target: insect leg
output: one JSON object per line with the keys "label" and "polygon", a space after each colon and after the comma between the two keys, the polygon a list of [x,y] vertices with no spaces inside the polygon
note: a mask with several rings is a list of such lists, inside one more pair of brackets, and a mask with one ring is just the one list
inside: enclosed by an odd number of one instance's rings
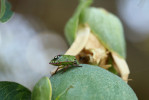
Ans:
{"label": "insect leg", "polygon": [[54,73],[52,75],[56,74],[57,70],[58,72],[59,66]]}
{"label": "insect leg", "polygon": [[83,66],[79,66],[76,60],[73,62],[73,66],[77,67],[81,67]]}
{"label": "insect leg", "polygon": [[73,64],[74,67],[83,67],[77,64]]}
{"label": "insect leg", "polygon": [[64,73],[69,66],[68,64],[65,68]]}

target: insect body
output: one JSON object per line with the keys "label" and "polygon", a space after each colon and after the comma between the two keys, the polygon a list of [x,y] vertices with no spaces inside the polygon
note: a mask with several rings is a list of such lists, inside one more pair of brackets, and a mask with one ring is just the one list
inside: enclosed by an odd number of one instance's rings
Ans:
{"label": "insect body", "polygon": [[79,65],[79,64],[75,56],[69,55],[58,55],[54,57],[55,58],[51,60],[49,64],[51,64],[55,66],[61,66],[59,67],[58,67],[54,74],[58,71],[59,68],[65,68],[65,72],[67,68],[70,67],[77,66],[78,67],[82,67],[80,66]]}

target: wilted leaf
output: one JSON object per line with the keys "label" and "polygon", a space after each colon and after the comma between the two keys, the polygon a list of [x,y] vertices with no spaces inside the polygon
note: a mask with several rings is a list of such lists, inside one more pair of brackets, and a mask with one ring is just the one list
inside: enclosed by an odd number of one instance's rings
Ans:
{"label": "wilted leaf", "polygon": [[[123,80],[127,81],[130,72],[127,64],[125,60],[126,56],[125,46],[125,42],[124,38],[123,29],[122,25],[119,19],[114,15],[108,12],[102,8],[86,7],[79,13],[76,14],[81,14],[76,16],[78,20],[74,20],[72,21],[76,23],[71,23],[71,25],[67,26],[69,22],[66,25],[66,29],[68,32],[69,28],[72,32],[69,31],[69,35],[65,30],[66,39],[67,39],[70,45],[73,42],[73,43],[66,53],[66,54],[70,55],[74,55],[78,59],[80,63],[91,64],[97,65],[105,69],[108,69],[114,73],[116,73],[113,71],[117,71],[120,76],[121,76]],[[113,62],[110,64],[107,63],[107,62],[114,53]],[[84,31],[80,32],[79,31],[84,29],[87,28],[89,29],[89,32]],[[76,28],[79,26],[86,26],[81,28]],[[74,16],[70,19],[76,18],[74,13]],[[75,31],[73,29],[76,24]],[[79,15],[79,19],[78,17]],[[84,38],[83,36],[84,34]]]}
{"label": "wilted leaf", "polygon": [[117,67],[120,74],[121,74],[121,78],[125,81],[127,82],[128,81],[128,77],[130,73],[129,68],[125,60],[117,55],[116,53],[112,53],[112,56]]}
{"label": "wilted leaf", "polygon": [[74,55],[75,56],[80,53],[85,46],[88,40],[90,33],[90,28],[86,26],[87,27],[82,27],[78,29],[77,36],[75,40],[71,46],[67,51],[65,54],[68,55]]}
{"label": "wilted leaf", "polygon": [[118,55],[124,58],[126,57],[125,44],[124,36],[123,31],[122,25],[120,21],[117,17],[103,9],[99,8],[98,9],[96,8],[91,7],[89,8],[84,10],[81,14],[80,20],[81,22],[79,23],[87,23],[90,27],[92,31],[97,37],[101,42],[109,51],[117,53]]}

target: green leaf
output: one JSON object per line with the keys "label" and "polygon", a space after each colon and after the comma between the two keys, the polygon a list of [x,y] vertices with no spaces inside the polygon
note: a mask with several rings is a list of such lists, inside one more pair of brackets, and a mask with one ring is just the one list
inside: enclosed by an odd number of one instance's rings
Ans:
{"label": "green leaf", "polygon": [[67,93],[67,91],[71,88],[73,88],[73,86],[70,86],[63,91],[61,92],[63,93],[61,93],[57,96],[55,100],[59,100],[61,97],[62,96],[66,93]]}
{"label": "green leaf", "polygon": [[81,14],[80,20],[82,24],[85,23],[87,23],[90,27],[92,31],[97,37],[106,48],[110,50],[108,51],[115,52],[121,56],[122,58],[126,58],[125,43],[124,37],[122,24],[121,23],[119,19],[114,15],[110,13],[105,10],[100,8],[101,9],[97,8],[92,7],[85,9]]}
{"label": "green leaf", "polygon": [[35,86],[32,92],[32,100],[51,100],[52,96],[52,88],[51,83],[48,77],[44,77],[38,81]]}
{"label": "green leaf", "polygon": [[[129,85],[116,75],[108,71],[97,66],[89,65],[85,64],[81,64],[82,67],[72,67],[67,69],[66,72],[63,72],[63,70],[60,71],[56,74],[51,77],[50,78],[52,86],[52,100],[57,100],[55,99],[62,100],[138,100],[135,93],[134,92]],[[72,88],[69,87],[71,86]]]}
{"label": "green leaf", "polygon": [[11,10],[11,4],[6,0],[1,0],[1,4],[0,17],[0,22],[5,22],[12,16],[13,12]]}
{"label": "green leaf", "polygon": [[0,100],[30,100],[31,98],[31,94],[30,90],[29,90],[23,86],[17,83],[13,82],[1,81],[0,84]]}
{"label": "green leaf", "polygon": [[79,18],[80,14],[82,11],[84,9],[91,4],[93,0],[80,0],[80,2],[74,14],[73,15],[66,24],[65,28],[64,32],[65,30],[65,35],[68,41],[69,45],[72,44],[73,40],[74,41],[76,34],[79,22]]}

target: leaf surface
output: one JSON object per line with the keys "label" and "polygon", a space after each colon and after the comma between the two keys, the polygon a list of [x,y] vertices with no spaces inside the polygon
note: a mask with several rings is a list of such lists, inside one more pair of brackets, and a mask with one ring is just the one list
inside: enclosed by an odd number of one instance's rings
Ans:
{"label": "leaf surface", "polygon": [[52,96],[52,87],[50,81],[48,77],[44,77],[38,81],[35,86],[32,93],[32,100],[51,100]]}
{"label": "leaf surface", "polygon": [[65,28],[64,32],[65,30],[65,35],[68,41],[68,42],[70,46],[73,42],[75,38],[78,26],[79,22],[79,18],[80,14],[82,11],[84,9],[89,6],[92,2],[92,0],[80,0],[80,2],[77,8],[76,9],[76,10],[73,15],[66,24]]}
{"label": "leaf surface", "polygon": [[25,87],[17,83],[13,82],[1,81],[0,84],[0,100],[31,100],[31,91],[29,90]]}

